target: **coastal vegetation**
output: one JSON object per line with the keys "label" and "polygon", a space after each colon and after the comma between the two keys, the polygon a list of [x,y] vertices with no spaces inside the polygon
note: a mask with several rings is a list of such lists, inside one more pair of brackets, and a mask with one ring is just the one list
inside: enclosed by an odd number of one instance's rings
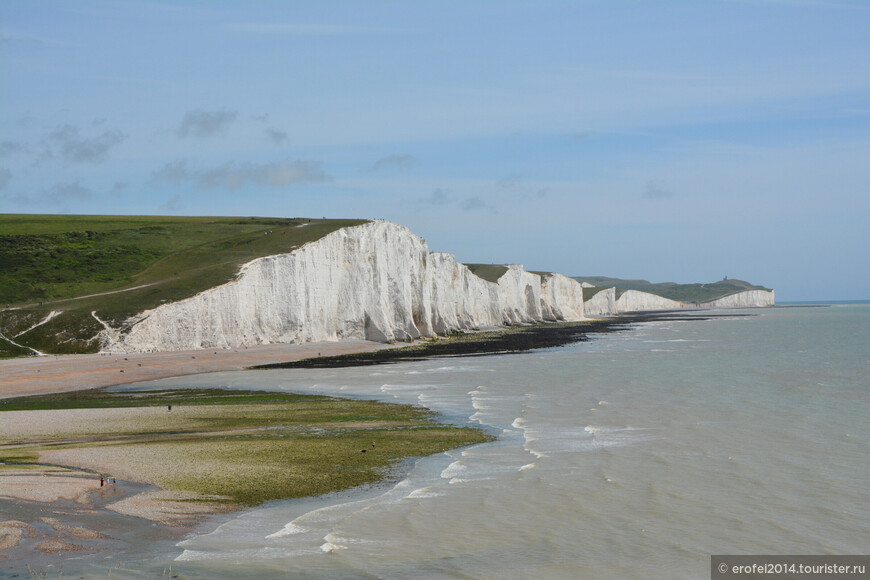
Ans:
{"label": "coastal vegetation", "polygon": [[472,273],[481,278],[490,282],[497,283],[498,279],[506,273],[508,269],[507,265],[497,264],[483,264],[474,263],[466,265]]}
{"label": "coastal vegetation", "polygon": [[[99,216],[13,215],[0,215],[0,305],[7,307],[0,312],[0,356],[16,356],[23,349],[5,344],[10,341],[53,354],[97,351],[95,336],[104,327],[91,313],[117,327],[129,316],[165,302],[180,300],[234,279],[242,264],[262,256],[288,252],[343,227],[363,224],[366,220],[236,217]],[[46,320],[53,311],[61,313]]]}
{"label": "coastal vegetation", "polygon": [[[310,395],[216,389],[195,389],[115,392],[100,389],[70,393],[5,399],[0,406],[0,467],[34,467],[82,469],[109,476],[149,483],[170,491],[187,492],[241,506],[257,505],[269,500],[316,495],[372,483],[389,476],[402,461],[493,439],[479,429],[442,424],[431,411],[411,406]],[[48,456],[51,467],[38,462]]]}

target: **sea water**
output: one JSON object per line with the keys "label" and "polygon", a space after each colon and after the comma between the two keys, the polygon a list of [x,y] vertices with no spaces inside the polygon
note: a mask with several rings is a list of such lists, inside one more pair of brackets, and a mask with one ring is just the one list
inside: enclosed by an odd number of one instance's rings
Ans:
{"label": "sea water", "polygon": [[318,498],[275,502],[231,516],[214,530],[187,538],[170,554],[155,554],[139,564],[158,573],[171,558],[173,573],[189,578],[243,577],[380,578],[708,578],[711,554],[866,554],[870,545],[870,304],[813,308],[781,308],[737,311],[708,320],[649,322],[587,342],[522,354],[442,359],[355,368],[222,373],[155,382],[153,386],[221,386],[360,397],[425,406],[457,424],[478,425],[497,435],[499,440],[409,462],[396,482]]}

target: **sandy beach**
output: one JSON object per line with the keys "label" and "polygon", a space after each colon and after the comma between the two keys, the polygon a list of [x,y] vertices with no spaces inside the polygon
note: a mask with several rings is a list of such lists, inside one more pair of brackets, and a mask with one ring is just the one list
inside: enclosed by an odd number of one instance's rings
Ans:
{"label": "sandy beach", "polygon": [[322,342],[298,344],[275,344],[233,349],[190,350],[164,353],[55,355],[0,360],[0,399],[7,397],[70,391],[212,372],[239,370],[249,366],[285,362],[320,356],[332,356],[388,348],[392,345],[361,340],[346,340],[337,342]]}

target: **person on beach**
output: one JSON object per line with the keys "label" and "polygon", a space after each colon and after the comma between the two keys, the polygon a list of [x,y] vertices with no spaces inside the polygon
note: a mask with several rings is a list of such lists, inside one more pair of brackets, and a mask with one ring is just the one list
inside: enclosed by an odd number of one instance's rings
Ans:
{"label": "person on beach", "polygon": [[101,477],[100,484],[101,488],[102,486],[103,488],[105,481],[104,477]]}

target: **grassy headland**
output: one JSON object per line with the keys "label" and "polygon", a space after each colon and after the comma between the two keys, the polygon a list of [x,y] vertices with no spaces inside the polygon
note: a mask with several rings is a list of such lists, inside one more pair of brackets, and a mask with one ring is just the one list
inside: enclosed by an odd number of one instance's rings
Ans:
{"label": "grassy headland", "polygon": [[[116,326],[131,315],[167,302],[183,299],[233,279],[242,264],[262,256],[285,253],[343,227],[363,224],[366,220],[317,220],[304,218],[109,216],[13,215],[0,215],[0,305],[12,307],[0,312],[0,334],[17,343],[51,353],[93,352],[99,346],[93,338],[103,327],[90,313],[95,310],[100,318]],[[13,356],[20,351],[3,341],[0,345],[0,356]],[[54,310],[62,313],[35,327]]]}
{"label": "grassy headland", "polygon": [[0,464],[20,470],[22,463],[38,466],[38,456],[48,456],[52,464],[79,468],[153,484],[170,491],[191,492],[204,496],[219,496],[231,504],[256,505],[269,500],[317,495],[382,480],[402,459],[432,454],[493,439],[481,430],[440,424],[432,412],[410,406],[309,395],[214,389],[109,392],[101,389],[71,393],[6,399],[0,406]]}

